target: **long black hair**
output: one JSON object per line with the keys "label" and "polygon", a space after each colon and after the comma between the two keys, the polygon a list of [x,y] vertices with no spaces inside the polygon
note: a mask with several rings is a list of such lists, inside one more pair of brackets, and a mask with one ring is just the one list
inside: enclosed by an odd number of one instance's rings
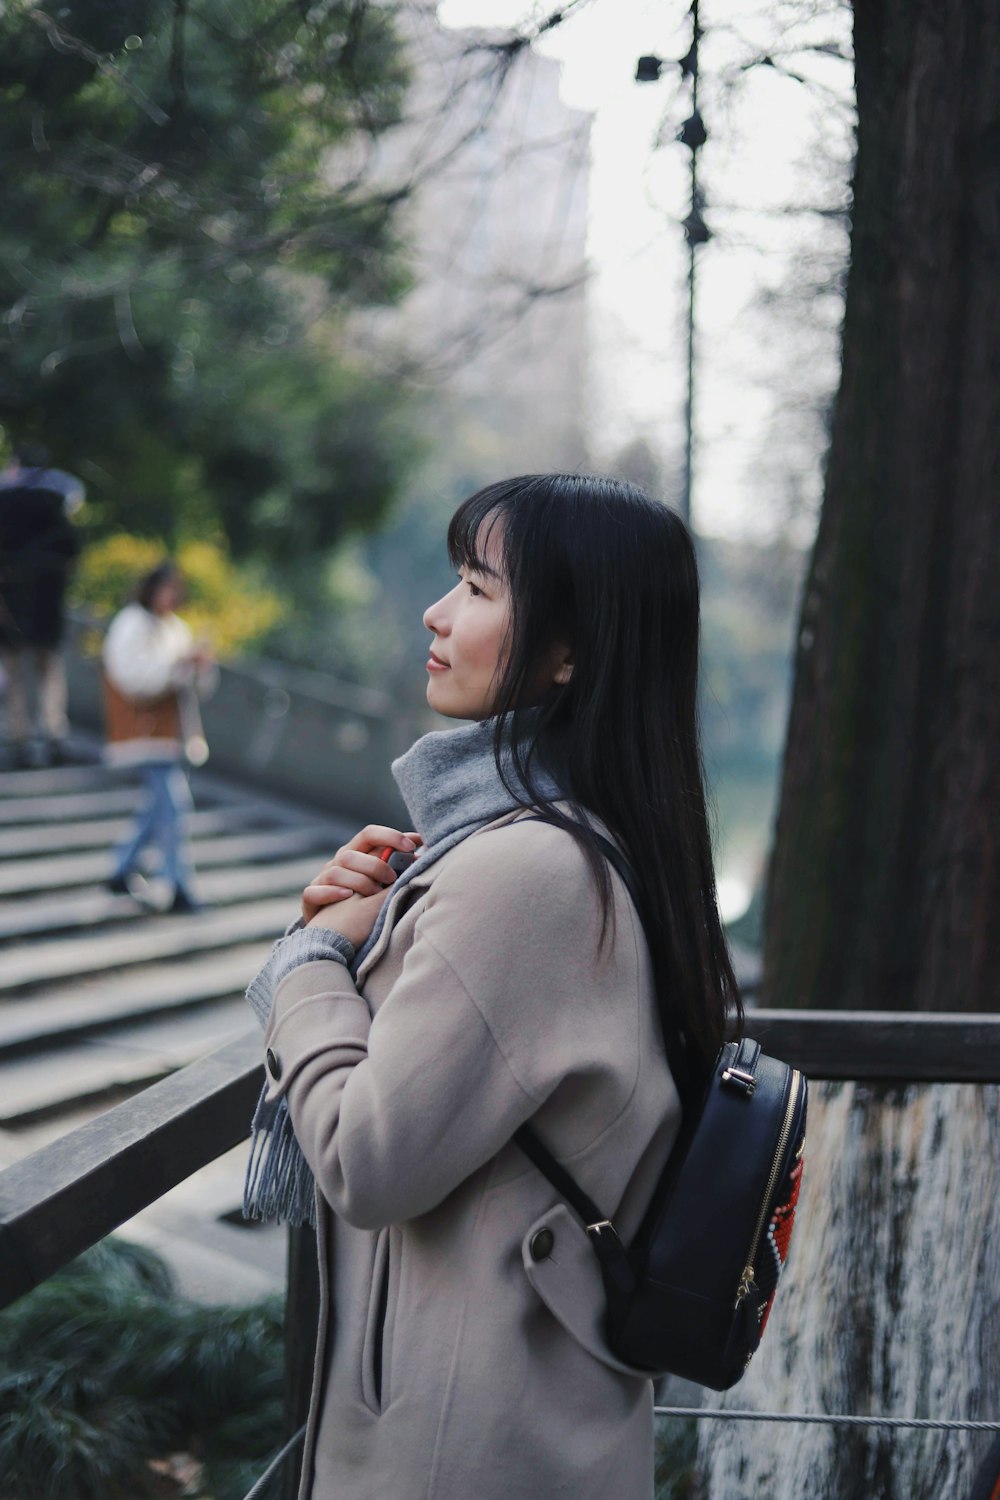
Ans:
{"label": "long black hair", "polygon": [[[699,737],[697,693],[699,626],[698,569],[692,540],[680,517],[630,483],[598,476],[558,473],[517,477],[487,486],[461,504],[448,527],[448,551],[455,567],[482,568],[487,540],[495,527],[512,602],[510,627],[495,685],[492,711],[498,715],[495,748],[498,770],[515,796],[501,750],[509,728],[511,760],[535,807],[573,834],[585,852],[600,890],[605,930],[612,910],[608,867],[586,825],[585,813],[596,814],[620,843],[639,876],[665,1035],[674,1061],[678,1040],[694,1073],[712,1064],[725,1036],[728,1011],[742,1024],[742,1005],[718,911]],[[558,644],[568,647],[574,668],[567,684],[547,689],[540,706],[531,691],[542,657]],[[568,816],[536,793],[535,765],[553,771],[571,804]]]}

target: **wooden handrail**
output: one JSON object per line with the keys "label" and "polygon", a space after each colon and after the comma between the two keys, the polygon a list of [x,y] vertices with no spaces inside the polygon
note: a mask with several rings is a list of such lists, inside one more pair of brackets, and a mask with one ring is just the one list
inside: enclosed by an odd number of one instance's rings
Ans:
{"label": "wooden handrail", "polygon": [[248,1136],[251,1117],[263,1082],[261,1033],[252,1031],[151,1086],[0,1173],[0,1308],[9,1305],[177,1184]]}
{"label": "wooden handrail", "polygon": [[1000,1082],[1000,1014],[752,1009],[747,1011],[746,1030],[770,1053],[802,1069],[810,1079],[906,1082]]}
{"label": "wooden handrail", "polygon": [[[150,1087],[0,1173],[0,1308],[20,1297],[185,1178],[245,1138],[262,1081],[260,1033],[253,1031]],[[759,1009],[748,1012],[747,1029],[770,1052],[801,1068],[811,1079],[866,1080],[887,1082],[1000,1082],[1000,1015],[813,1011]]]}
{"label": "wooden handrail", "polygon": [[[0,1173],[0,1309],[17,1299],[192,1173],[246,1138],[262,1080],[260,1034],[254,1030],[154,1085]],[[748,1012],[747,1029],[769,1051],[804,1070],[811,1079],[862,1079],[888,1082],[1000,1082],[1000,1015],[846,1012],[759,1009]],[[286,1325],[291,1332],[285,1350],[286,1425],[290,1434],[304,1421],[310,1386],[317,1312],[316,1254],[311,1230],[291,1230]],[[282,1496],[294,1500],[300,1457],[286,1465]]]}

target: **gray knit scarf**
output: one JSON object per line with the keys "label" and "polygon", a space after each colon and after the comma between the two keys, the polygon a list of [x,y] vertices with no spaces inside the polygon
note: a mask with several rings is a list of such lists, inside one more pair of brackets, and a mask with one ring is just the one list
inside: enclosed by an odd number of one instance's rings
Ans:
{"label": "gray knit scarf", "polygon": [[[532,800],[515,772],[508,748],[504,758],[504,774],[520,796],[511,795],[498,773],[493,748],[496,719],[424,736],[390,767],[409,812],[412,826],[424,840],[415,862],[397,878],[391,889],[394,893],[471,833]],[[255,1112],[243,1207],[244,1217],[292,1224],[315,1223],[315,1184],[296,1140],[285,1098],[269,1103],[264,1090]],[[346,963],[354,977],[381,935],[390,901],[385,901],[372,933],[358,953],[342,935],[324,928],[308,928],[297,922],[276,944],[268,961],[247,987],[247,1000],[265,1028],[278,984],[297,965],[320,958]],[[532,772],[537,794],[551,801],[562,795],[555,780],[540,768]]]}

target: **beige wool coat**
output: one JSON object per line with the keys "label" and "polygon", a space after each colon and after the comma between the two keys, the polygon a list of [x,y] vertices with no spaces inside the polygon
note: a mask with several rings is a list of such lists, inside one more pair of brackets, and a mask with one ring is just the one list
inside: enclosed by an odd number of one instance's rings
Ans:
{"label": "beige wool coat", "polygon": [[322,1301],[313,1392],[303,1465],[302,1496],[320,1500],[651,1500],[653,1460],[651,1380],[614,1359],[602,1336],[603,1291],[598,1267],[582,1225],[510,1138],[530,1118],[544,1140],[627,1237],[634,1231],[679,1127],[679,1103],[659,1036],[647,945],[623,884],[614,873],[614,934],[600,952],[600,907],[592,876],[571,836],[550,825],[506,817],[465,839],[391,897],[384,929],[354,978],[334,959],[301,963],[278,986],[266,1038],[270,1098],[285,1094],[300,1146],[317,1179]]}

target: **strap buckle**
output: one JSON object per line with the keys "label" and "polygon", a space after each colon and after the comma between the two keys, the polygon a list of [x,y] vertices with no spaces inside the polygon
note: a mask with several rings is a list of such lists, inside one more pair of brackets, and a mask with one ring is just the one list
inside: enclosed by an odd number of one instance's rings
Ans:
{"label": "strap buckle", "polygon": [[756,1077],[750,1072],[728,1066],[721,1075],[721,1081],[742,1090],[749,1097],[753,1097],[757,1084]]}
{"label": "strap buckle", "polygon": [[584,1226],[605,1277],[605,1287],[617,1297],[630,1297],[635,1290],[635,1276],[627,1255],[614,1226],[610,1220],[601,1220]]}
{"label": "strap buckle", "polygon": [[609,1234],[613,1240],[618,1241],[618,1236],[613,1223],[609,1220],[601,1220],[586,1226],[586,1233],[595,1240],[599,1240],[602,1234]]}

